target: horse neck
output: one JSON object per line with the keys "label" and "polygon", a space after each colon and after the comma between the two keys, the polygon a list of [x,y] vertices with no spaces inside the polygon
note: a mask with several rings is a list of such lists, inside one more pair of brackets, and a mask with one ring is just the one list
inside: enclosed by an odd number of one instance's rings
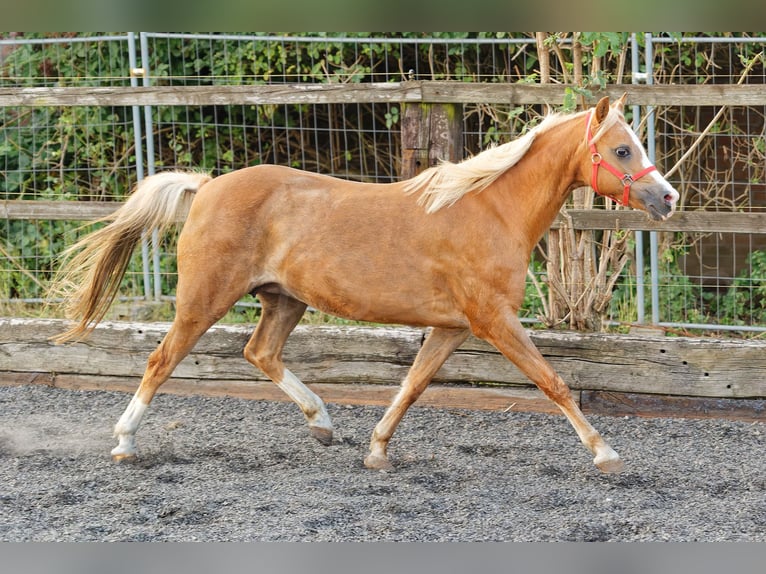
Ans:
{"label": "horse neck", "polygon": [[514,228],[523,227],[532,247],[549,228],[572,190],[587,184],[581,174],[579,163],[587,149],[584,138],[584,124],[582,115],[578,114],[571,119],[538,134],[524,157],[512,168],[508,170],[497,180],[496,193],[478,194],[501,204],[497,207],[504,213],[510,213]]}

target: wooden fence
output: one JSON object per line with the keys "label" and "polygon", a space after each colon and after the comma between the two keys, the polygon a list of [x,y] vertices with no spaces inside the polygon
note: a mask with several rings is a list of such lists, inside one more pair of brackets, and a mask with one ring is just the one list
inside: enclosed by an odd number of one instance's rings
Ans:
{"label": "wooden fence", "polygon": [[[573,389],[585,412],[733,417],[761,421],[766,420],[766,346],[765,342],[532,331],[533,340]],[[453,104],[472,102],[527,104],[561,104],[565,93],[564,85],[484,84],[417,82],[361,84],[111,88],[0,88],[0,106],[201,105],[378,102]],[[105,388],[132,391],[138,383],[147,358],[165,332],[167,325],[120,323],[100,325],[87,343],[58,347],[47,343],[47,338],[63,330],[60,320],[0,319],[0,384],[40,383],[71,388]],[[389,401],[422,343],[424,332],[416,329],[300,326],[288,342],[285,359],[298,374],[328,401],[384,404]],[[472,408],[554,410],[552,405],[509,362],[484,343],[471,339],[449,359],[419,404]],[[250,328],[217,325],[205,336],[163,389],[172,392],[200,392],[284,400],[278,388],[264,380],[241,356]],[[681,212],[665,223],[654,223],[636,211],[568,211],[575,229],[609,229],[706,232],[766,233],[766,213]],[[736,85],[646,86],[611,86],[595,96],[628,94],[631,105],[766,105],[766,93],[761,86]],[[104,216],[118,207],[120,203],[86,202],[7,201],[0,204],[0,217],[10,219],[89,220]]]}

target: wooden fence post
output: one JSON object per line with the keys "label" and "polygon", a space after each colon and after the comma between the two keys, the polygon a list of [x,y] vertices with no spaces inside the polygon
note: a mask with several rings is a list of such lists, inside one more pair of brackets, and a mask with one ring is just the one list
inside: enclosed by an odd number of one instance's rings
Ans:
{"label": "wooden fence post", "polygon": [[457,162],[463,160],[463,106],[459,104],[442,104],[419,103],[402,105],[403,109],[401,129],[402,138],[402,159],[400,176],[403,180],[413,177],[429,167],[435,166],[442,160]]}

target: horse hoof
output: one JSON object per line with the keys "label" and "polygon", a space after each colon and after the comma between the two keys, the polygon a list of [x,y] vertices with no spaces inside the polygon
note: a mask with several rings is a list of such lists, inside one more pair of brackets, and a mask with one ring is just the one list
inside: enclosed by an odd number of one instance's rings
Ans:
{"label": "horse hoof", "polygon": [[135,453],[112,453],[111,456],[113,463],[130,462],[134,461],[137,458]]}
{"label": "horse hoof", "polygon": [[367,468],[375,470],[391,470],[394,468],[388,458],[383,456],[370,454],[364,460],[364,464]]}
{"label": "horse hoof", "polygon": [[597,457],[594,459],[594,463],[601,472],[609,474],[620,473],[624,468],[624,463],[615,452],[614,457]]}
{"label": "horse hoof", "polygon": [[332,428],[327,428],[315,426],[309,426],[311,436],[317,440],[323,445],[328,446],[332,444],[333,438],[333,432]]}

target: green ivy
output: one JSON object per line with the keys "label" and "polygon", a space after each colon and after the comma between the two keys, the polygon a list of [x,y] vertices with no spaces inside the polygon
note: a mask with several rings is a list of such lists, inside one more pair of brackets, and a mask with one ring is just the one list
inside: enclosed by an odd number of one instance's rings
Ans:
{"label": "green ivy", "polygon": [[725,317],[727,322],[736,325],[766,325],[766,251],[756,250],[748,256],[746,268],[738,275],[722,297],[714,303],[713,310],[718,316]]}

